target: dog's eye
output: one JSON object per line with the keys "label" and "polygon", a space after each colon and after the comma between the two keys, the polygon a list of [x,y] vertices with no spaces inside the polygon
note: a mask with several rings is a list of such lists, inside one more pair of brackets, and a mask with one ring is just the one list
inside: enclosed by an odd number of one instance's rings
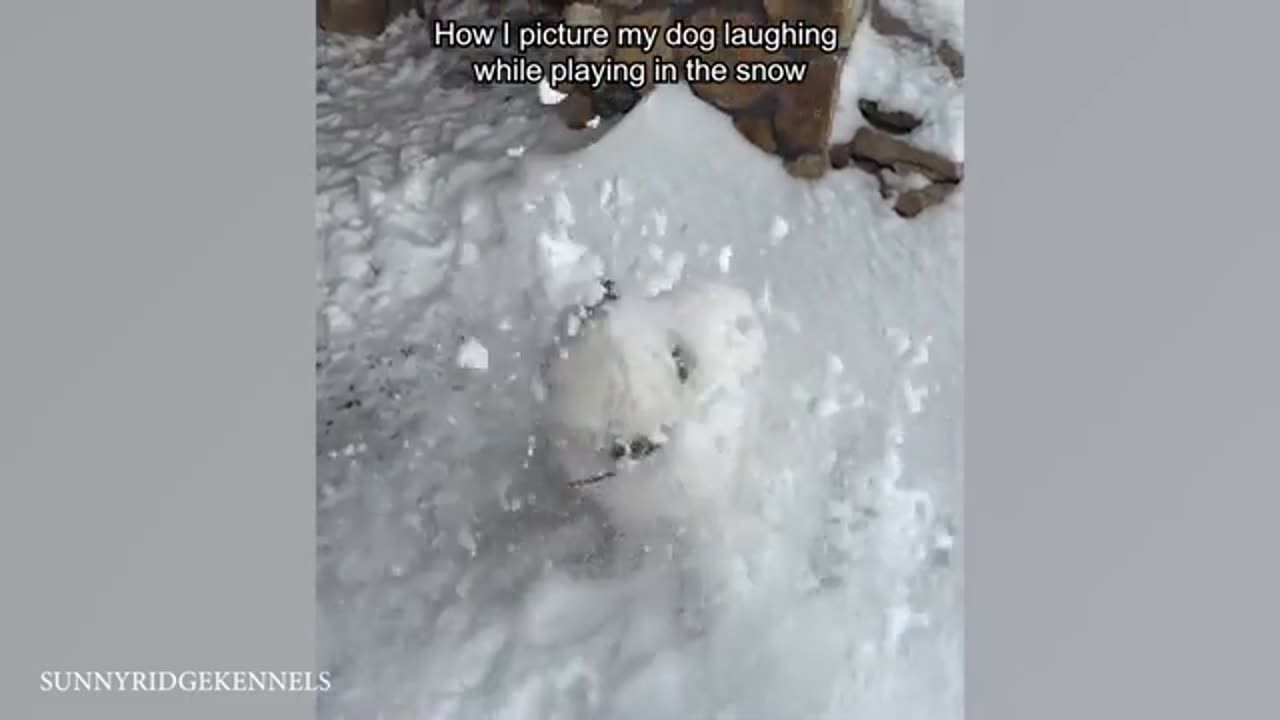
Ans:
{"label": "dog's eye", "polygon": [[618,441],[614,441],[610,450],[610,455],[612,459],[619,460],[627,456],[629,451],[628,447],[624,442]]}
{"label": "dog's eye", "polygon": [[681,383],[687,382],[689,375],[689,368],[683,350],[678,346],[674,346],[671,351],[671,356],[675,365],[677,375]]}
{"label": "dog's eye", "polygon": [[629,448],[631,457],[638,458],[644,457],[655,451],[657,447],[655,443],[646,437],[640,437],[631,441]]}

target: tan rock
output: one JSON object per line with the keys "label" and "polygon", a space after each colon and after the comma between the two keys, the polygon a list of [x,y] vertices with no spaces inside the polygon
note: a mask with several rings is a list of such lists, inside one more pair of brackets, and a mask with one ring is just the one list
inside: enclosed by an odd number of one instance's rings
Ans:
{"label": "tan rock", "polygon": [[951,196],[958,187],[957,183],[938,182],[919,189],[915,189],[904,192],[900,195],[894,204],[894,210],[901,216],[908,219],[916,217],[928,209],[944,202]]}
{"label": "tan rock", "polygon": [[964,171],[963,165],[938,154],[913,145],[899,138],[863,126],[858,129],[849,145],[850,154],[856,160],[860,159],[868,161],[880,167],[889,168],[902,175],[916,172],[933,181],[958,183],[963,179]]}

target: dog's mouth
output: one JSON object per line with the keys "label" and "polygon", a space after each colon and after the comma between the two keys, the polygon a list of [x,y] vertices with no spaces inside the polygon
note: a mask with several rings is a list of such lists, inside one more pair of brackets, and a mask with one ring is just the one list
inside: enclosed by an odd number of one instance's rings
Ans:
{"label": "dog's mouth", "polygon": [[628,439],[614,439],[609,450],[609,455],[615,464],[615,468],[568,482],[569,486],[575,488],[593,485],[615,477],[618,473],[617,467],[619,463],[640,461],[651,456],[664,446],[663,442],[644,435],[638,435]]}
{"label": "dog's mouth", "polygon": [[595,315],[603,309],[609,304],[618,300],[620,296],[618,295],[615,282],[607,278],[603,278],[598,281],[604,291],[599,300],[592,304],[586,304],[582,306],[580,316],[584,319],[589,319]]}

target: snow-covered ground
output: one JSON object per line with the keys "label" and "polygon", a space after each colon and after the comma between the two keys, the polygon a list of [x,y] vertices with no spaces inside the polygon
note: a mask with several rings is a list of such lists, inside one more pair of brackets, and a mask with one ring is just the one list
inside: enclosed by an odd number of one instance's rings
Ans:
{"label": "snow-covered ground", "polygon": [[[962,717],[962,564],[953,547],[962,526],[963,190],[915,220],[897,218],[864,172],[836,171],[817,183],[797,181],[736,135],[728,120],[678,87],[662,87],[614,126],[573,134],[540,106],[536,87],[468,89],[466,58],[429,49],[421,21],[407,17],[377,41],[321,37],[318,49],[317,130],[318,335],[318,579],[320,666],[334,673],[334,689],[319,700],[322,718],[644,719],[661,718],[945,720]],[[617,564],[597,512],[549,474],[540,441],[539,368],[571,305],[601,272],[617,279],[624,293],[644,295],[707,280],[740,288],[754,298],[767,338],[759,428],[743,440],[752,471],[768,493],[758,519],[772,531],[760,543],[738,549],[751,568],[725,603],[699,606],[681,569],[659,557],[636,567]],[[863,23],[848,70],[836,134],[846,138],[860,122],[852,103],[860,91],[926,115],[923,143],[963,160],[963,90],[912,46],[880,37]],[[959,38],[962,4],[936,0],[917,11]]]}

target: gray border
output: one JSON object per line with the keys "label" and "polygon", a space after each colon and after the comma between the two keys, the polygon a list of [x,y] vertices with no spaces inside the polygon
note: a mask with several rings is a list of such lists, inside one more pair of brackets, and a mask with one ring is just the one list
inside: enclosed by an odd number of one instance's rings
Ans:
{"label": "gray border", "polygon": [[1275,40],[1280,11],[1273,3],[1149,0],[1102,4],[1022,0],[968,5],[969,84],[967,230],[966,437],[968,717],[980,720],[1277,718],[1274,677],[1280,580],[1275,525],[1280,465],[1275,456],[1280,362],[1280,253],[1274,211],[1277,112]]}
{"label": "gray border", "polygon": [[[1277,598],[1272,513],[1278,468],[1272,450],[1277,387],[1275,232],[1268,202],[1275,147],[1274,6],[1251,2],[1114,4],[1097,16],[1074,4],[1026,1],[972,6],[966,41],[971,57],[968,307],[968,544],[970,717],[1270,717]],[[0,21],[0,84],[6,95],[0,150],[6,257],[0,261],[0,327],[4,327],[0,476],[11,491],[3,506],[4,650],[0,695],[11,717],[287,717],[312,710],[308,696],[46,696],[38,693],[36,672],[46,667],[310,666],[313,659],[312,352],[312,31],[304,10],[247,1],[183,6],[154,0],[146,3],[10,3]]]}
{"label": "gray border", "polygon": [[6,489],[0,525],[0,705],[3,718],[304,718],[314,714],[311,694],[41,694],[40,670],[314,669],[314,23],[311,5],[238,0],[201,3],[60,1],[4,3],[0,15],[0,200],[4,227],[0,271],[0,475]]}

